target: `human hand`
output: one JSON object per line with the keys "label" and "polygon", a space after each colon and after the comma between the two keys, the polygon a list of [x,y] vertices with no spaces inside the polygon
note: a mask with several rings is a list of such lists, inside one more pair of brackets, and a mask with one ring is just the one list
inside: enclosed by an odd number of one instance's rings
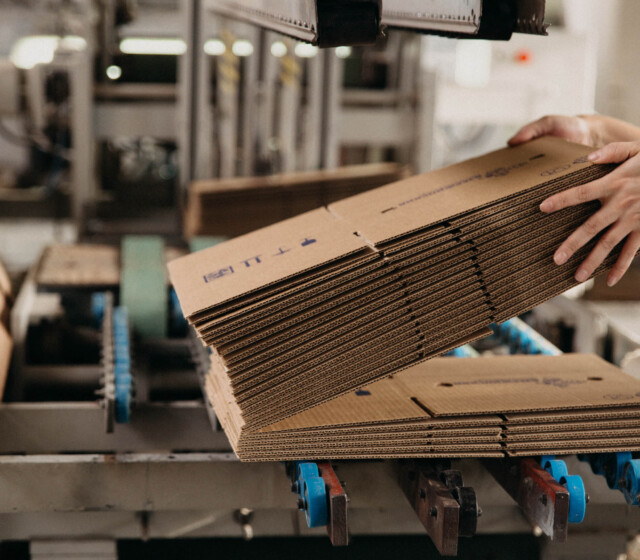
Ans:
{"label": "human hand", "polygon": [[577,116],[546,116],[538,120],[523,126],[508,142],[508,146],[516,146],[542,136],[556,136],[577,143],[594,146],[596,142],[589,123],[586,118]]}
{"label": "human hand", "polygon": [[625,162],[605,176],[586,184],[575,187],[549,197],[540,204],[541,212],[550,213],[569,207],[595,200],[601,201],[601,208],[567,238],[554,254],[554,260],[557,265],[565,264],[574,253],[605,229],[605,233],[576,271],[575,278],[578,282],[586,281],[607,256],[622,240],[626,239],[619,257],[607,276],[607,283],[610,287],[617,283],[629,267],[640,246],[640,141],[611,143],[589,155],[589,161],[600,164]]}

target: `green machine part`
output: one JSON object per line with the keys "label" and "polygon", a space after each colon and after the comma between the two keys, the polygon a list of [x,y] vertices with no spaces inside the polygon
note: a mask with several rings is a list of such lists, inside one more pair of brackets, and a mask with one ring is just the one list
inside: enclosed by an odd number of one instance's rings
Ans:
{"label": "green machine part", "polygon": [[189,247],[191,252],[196,252],[214,246],[227,240],[228,238],[220,236],[193,236],[189,241]]}
{"label": "green machine part", "polygon": [[136,333],[146,338],[161,338],[166,337],[168,324],[168,292],[163,239],[157,236],[124,236],[121,243],[121,262],[120,305],[125,306],[128,310],[131,325]]}

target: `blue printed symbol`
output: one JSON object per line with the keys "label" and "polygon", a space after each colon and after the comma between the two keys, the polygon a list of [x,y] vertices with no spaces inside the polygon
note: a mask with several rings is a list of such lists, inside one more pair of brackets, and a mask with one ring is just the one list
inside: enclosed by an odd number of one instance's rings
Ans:
{"label": "blue printed symbol", "polygon": [[278,256],[290,251],[290,249],[281,247],[278,248],[278,253],[277,253],[272,256]]}
{"label": "blue printed symbol", "polygon": [[355,393],[358,396],[368,396],[372,394],[369,392],[371,391],[359,389],[361,390],[356,390]]}
{"label": "blue printed symbol", "polygon": [[209,273],[203,276],[205,284],[212,281],[229,275],[234,274],[233,266],[228,266],[230,267],[223,268],[215,272]]}
{"label": "blue printed symbol", "polygon": [[486,172],[486,177],[489,178],[496,176],[505,176],[509,173],[509,169],[508,169],[504,167],[501,167],[494,170]]}
{"label": "blue printed symbol", "polygon": [[301,242],[301,246],[304,247],[311,244],[316,243],[317,240],[316,239],[312,239],[305,237],[305,239]]}
{"label": "blue printed symbol", "polygon": [[250,261],[255,261],[256,264],[260,264],[262,262],[260,258],[261,255],[257,255],[257,256],[244,260],[243,261],[246,267],[250,267],[251,266]]}

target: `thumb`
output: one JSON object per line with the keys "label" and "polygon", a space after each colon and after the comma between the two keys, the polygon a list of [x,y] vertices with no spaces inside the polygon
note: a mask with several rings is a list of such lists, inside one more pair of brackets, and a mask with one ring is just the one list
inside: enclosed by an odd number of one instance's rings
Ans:
{"label": "thumb", "polygon": [[620,163],[640,153],[640,142],[615,142],[609,144],[598,150],[592,153],[588,157],[589,161],[600,164],[611,163]]}

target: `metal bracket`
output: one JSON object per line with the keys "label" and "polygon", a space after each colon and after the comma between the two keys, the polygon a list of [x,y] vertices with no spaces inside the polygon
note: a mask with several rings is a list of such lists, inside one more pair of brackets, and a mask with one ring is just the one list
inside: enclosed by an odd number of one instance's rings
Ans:
{"label": "metal bracket", "polygon": [[570,492],[561,485],[535,460],[531,458],[517,460],[504,459],[498,460],[485,459],[483,464],[493,477],[500,484],[522,509],[527,518],[541,529],[543,533],[558,542],[565,542],[567,537],[569,518]]}
{"label": "metal bracket", "polygon": [[321,47],[333,47],[345,45],[361,45],[374,43],[380,34],[380,20],[381,4],[380,0],[297,0],[293,2],[289,0],[214,0],[206,5],[212,11],[233,18],[240,19],[248,22]]}
{"label": "metal bracket", "polygon": [[469,487],[464,487],[460,471],[450,469],[448,462],[435,463],[424,461],[403,461],[400,467],[400,484],[406,496],[439,552],[445,556],[456,556],[459,537],[470,537],[475,534],[478,518],[482,513],[478,506],[474,490]]}
{"label": "metal bracket", "polygon": [[316,462],[302,461],[285,463],[287,474],[291,482],[291,491],[298,494],[298,508],[303,510],[309,527],[326,526],[329,537],[334,546],[345,546],[349,544],[348,525],[348,498],[334,470],[329,462]]}
{"label": "metal bracket", "polygon": [[343,487],[330,463],[326,462],[317,463],[319,472],[326,485],[329,509],[328,510],[329,517],[328,519],[327,530],[330,540],[334,546],[346,546],[349,544],[348,521],[348,505],[349,499]]}

